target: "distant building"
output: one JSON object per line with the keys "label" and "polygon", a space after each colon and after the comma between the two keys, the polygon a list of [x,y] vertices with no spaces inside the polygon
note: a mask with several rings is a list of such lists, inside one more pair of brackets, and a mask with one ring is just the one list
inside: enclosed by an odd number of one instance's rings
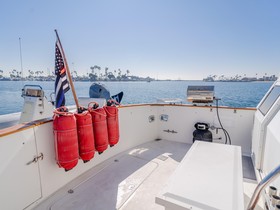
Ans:
{"label": "distant building", "polygon": [[214,76],[208,76],[208,77],[203,79],[203,81],[208,82],[212,82],[216,81],[221,82],[246,82],[263,81],[276,81],[278,78],[274,75],[268,76],[264,76],[259,78],[253,77],[243,77],[236,75],[238,76],[232,77],[223,77],[225,76],[217,77],[220,79],[216,80],[215,81],[216,74],[214,78]]}
{"label": "distant building", "polygon": [[208,76],[208,77],[203,79],[203,81],[208,82],[214,82],[214,78],[210,76]]}

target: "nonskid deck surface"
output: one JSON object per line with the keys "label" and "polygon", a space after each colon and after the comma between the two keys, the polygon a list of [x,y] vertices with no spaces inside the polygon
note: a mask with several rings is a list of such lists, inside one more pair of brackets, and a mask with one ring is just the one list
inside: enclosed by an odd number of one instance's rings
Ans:
{"label": "nonskid deck surface", "polygon": [[141,145],[110,159],[99,165],[66,186],[34,209],[50,209],[54,210],[69,209],[93,210],[130,209],[164,209],[163,207],[155,203],[155,198],[160,192],[170,177],[191,146],[190,144],[166,141],[165,139],[158,141],[154,141]]}
{"label": "nonskid deck surface", "polygon": [[251,157],[246,156],[242,156],[242,160],[243,174],[243,178],[252,180],[256,180],[256,176],[254,170],[254,168]]}
{"label": "nonskid deck surface", "polygon": [[147,143],[134,148],[115,157],[98,166],[65,187],[41,205],[35,209],[44,209],[59,210],[63,209],[104,210],[118,209],[125,210],[135,209],[139,210],[143,209],[156,210],[156,209],[163,210],[163,207],[155,203],[155,198],[163,189],[174,171],[189,149],[192,145],[188,144],[161,140]]}

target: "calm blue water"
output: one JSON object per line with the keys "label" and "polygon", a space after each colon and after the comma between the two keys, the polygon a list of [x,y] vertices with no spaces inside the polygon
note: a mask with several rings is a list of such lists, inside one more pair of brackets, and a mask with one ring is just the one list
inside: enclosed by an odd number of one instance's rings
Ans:
{"label": "calm blue water", "polygon": [[[256,107],[259,102],[272,84],[272,82],[216,82],[188,81],[154,81],[149,83],[147,82],[102,82],[110,91],[112,95],[116,94],[121,91],[125,92],[122,104],[149,103],[154,103],[159,98],[179,98],[186,102],[186,93],[188,85],[215,85],[215,96],[221,98],[220,105],[235,107]],[[43,89],[48,99],[50,95],[54,90],[54,82],[22,81],[0,81],[0,115],[21,111],[23,104],[23,99],[21,96],[21,89],[25,84],[40,85]],[[74,84],[78,97],[84,96],[88,97],[89,88],[92,82],[75,82]],[[74,104],[74,102],[71,91],[66,93],[66,105]]]}

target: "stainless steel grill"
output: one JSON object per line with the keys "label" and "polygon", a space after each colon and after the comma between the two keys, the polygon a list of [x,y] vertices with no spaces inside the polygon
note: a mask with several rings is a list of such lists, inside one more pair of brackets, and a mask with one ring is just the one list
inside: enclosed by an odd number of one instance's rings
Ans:
{"label": "stainless steel grill", "polygon": [[194,103],[212,103],[214,99],[214,86],[188,86],[187,93],[187,101]]}

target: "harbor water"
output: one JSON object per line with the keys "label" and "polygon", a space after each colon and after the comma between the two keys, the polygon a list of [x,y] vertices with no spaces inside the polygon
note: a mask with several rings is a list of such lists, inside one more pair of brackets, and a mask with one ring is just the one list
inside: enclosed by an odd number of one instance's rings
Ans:
{"label": "harbor water", "polygon": [[[221,100],[218,105],[234,107],[256,107],[262,98],[269,89],[273,82],[214,82],[192,81],[154,81],[150,82],[101,82],[110,92],[112,96],[122,91],[125,93],[121,104],[156,103],[157,99],[166,98],[176,98],[180,99],[185,103],[189,103],[186,101],[187,93],[187,89],[189,85],[214,85],[215,97],[222,99]],[[24,85],[28,84],[31,85],[40,85],[43,89],[48,100],[51,100],[50,96],[54,91],[54,81],[0,81],[0,115],[12,113],[21,111],[23,106],[23,99],[21,96],[21,91]],[[75,89],[78,97],[89,97],[89,88],[92,82],[74,82]],[[71,90],[66,93],[66,105],[73,105],[74,101]]]}

